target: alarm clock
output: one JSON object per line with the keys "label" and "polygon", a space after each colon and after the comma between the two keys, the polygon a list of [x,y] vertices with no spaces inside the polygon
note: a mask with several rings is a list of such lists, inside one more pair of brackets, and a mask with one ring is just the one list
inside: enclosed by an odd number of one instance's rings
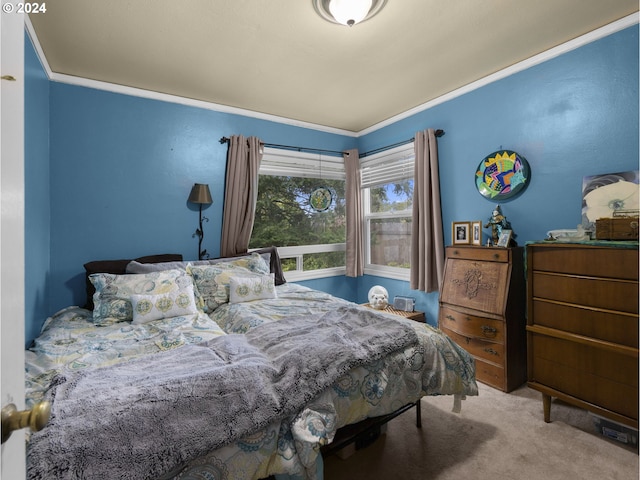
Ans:
{"label": "alarm clock", "polygon": [[409,312],[413,312],[415,305],[415,298],[411,297],[401,296],[394,296],[393,307],[397,310]]}

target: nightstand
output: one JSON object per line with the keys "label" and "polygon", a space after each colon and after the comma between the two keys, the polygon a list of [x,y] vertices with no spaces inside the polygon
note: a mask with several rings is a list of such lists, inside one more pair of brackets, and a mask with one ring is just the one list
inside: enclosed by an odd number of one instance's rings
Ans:
{"label": "nightstand", "polygon": [[[379,310],[385,312],[404,317],[408,319],[416,321],[422,323],[426,323],[426,318],[424,312],[418,311],[413,311],[409,312],[395,309],[393,306],[389,305],[383,310]],[[362,305],[367,307],[372,308],[368,303],[362,304]]]}

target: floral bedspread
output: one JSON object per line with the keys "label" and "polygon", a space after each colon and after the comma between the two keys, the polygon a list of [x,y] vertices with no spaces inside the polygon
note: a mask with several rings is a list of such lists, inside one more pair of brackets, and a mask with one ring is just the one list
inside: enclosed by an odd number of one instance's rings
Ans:
{"label": "floral bedspread", "polygon": [[[218,450],[188,465],[176,478],[192,480],[206,478],[220,480],[261,479],[279,473],[289,474],[291,478],[316,479],[319,447],[331,442],[337,428],[371,417],[388,414],[409,403],[415,402],[424,395],[477,395],[474,361],[467,353],[438,330],[428,325],[385,313],[378,313],[397,321],[406,322],[414,328],[420,340],[419,344],[367,366],[354,369],[313,401],[297,417],[277,424],[242,441]],[[285,284],[277,288],[278,298],[244,303],[222,305],[209,315],[228,333],[244,333],[267,322],[277,321],[287,316],[297,316],[335,309],[337,304],[349,303],[331,295],[294,284]]]}
{"label": "floral bedspread", "polygon": [[[387,414],[426,395],[477,395],[473,358],[436,329],[424,324],[389,315],[390,320],[408,322],[415,330],[420,340],[418,344],[368,365],[354,369],[317,397],[299,414],[272,424],[267,428],[192,461],[177,471],[168,473],[163,479],[183,479],[238,480],[259,479],[274,475],[278,478],[321,480],[319,447],[330,442],[339,427],[370,417]],[[189,344],[204,341],[226,333],[244,333],[266,322],[278,321],[286,316],[320,313],[349,302],[293,283],[276,287],[278,298],[222,305],[208,316],[202,314],[159,320],[139,325],[124,322],[98,328],[90,321],[92,312],[76,307],[69,307],[48,319],[33,347],[26,352],[26,388],[28,406],[40,400],[56,372],[105,366]]]}
{"label": "floral bedspread", "polygon": [[203,314],[167,318],[144,324],[134,325],[130,322],[122,322],[107,326],[97,327],[91,320],[93,312],[74,306],[62,310],[47,319],[33,346],[25,352],[26,358],[26,403],[30,406],[41,400],[55,373],[74,371],[110,365],[135,358],[179,347],[188,344],[199,343],[225,334],[215,321]]}

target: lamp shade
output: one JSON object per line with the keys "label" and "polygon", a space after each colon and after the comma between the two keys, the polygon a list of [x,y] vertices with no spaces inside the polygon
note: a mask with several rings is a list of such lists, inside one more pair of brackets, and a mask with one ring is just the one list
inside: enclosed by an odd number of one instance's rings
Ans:
{"label": "lamp shade", "polygon": [[316,12],[324,19],[332,23],[350,26],[366,21],[376,15],[385,5],[388,0],[311,0]]}
{"label": "lamp shade", "polygon": [[372,5],[372,0],[330,0],[329,5],[330,12],[338,23],[351,26],[362,21],[370,12]]}
{"label": "lamp shade", "polygon": [[187,202],[201,204],[212,204],[212,199],[208,184],[200,184],[196,183],[192,188]]}

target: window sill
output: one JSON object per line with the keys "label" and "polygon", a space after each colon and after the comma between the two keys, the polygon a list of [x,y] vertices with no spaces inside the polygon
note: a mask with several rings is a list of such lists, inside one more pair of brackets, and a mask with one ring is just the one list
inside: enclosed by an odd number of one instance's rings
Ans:
{"label": "window sill", "polygon": [[409,269],[403,269],[399,268],[387,267],[379,265],[366,265],[363,272],[367,275],[371,275],[386,278],[397,280],[406,281],[408,282],[410,279],[410,273]]}
{"label": "window sill", "polygon": [[285,271],[283,272],[286,280],[292,282],[317,279],[335,276],[344,276],[346,273],[346,269],[342,267],[333,268],[308,271],[295,271],[297,270]]}

